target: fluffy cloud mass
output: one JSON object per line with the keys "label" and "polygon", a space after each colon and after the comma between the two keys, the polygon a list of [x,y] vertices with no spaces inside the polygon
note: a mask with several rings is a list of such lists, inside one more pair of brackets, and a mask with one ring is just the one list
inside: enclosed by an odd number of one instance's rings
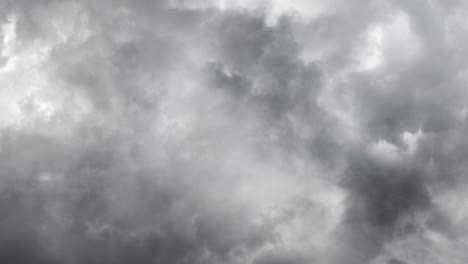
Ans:
{"label": "fluffy cloud mass", "polygon": [[463,264],[468,262],[468,187],[467,94],[468,41],[467,2],[455,0],[376,1],[366,0],[234,0],[0,0],[0,263],[47,263],[274,264]]}

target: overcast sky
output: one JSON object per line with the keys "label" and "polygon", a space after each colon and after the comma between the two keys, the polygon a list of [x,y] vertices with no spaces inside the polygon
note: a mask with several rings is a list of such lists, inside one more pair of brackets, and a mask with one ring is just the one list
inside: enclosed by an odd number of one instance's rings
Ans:
{"label": "overcast sky", "polygon": [[468,2],[458,0],[11,0],[0,0],[0,264],[122,264],[126,263],[161,264],[468,264],[468,121]]}

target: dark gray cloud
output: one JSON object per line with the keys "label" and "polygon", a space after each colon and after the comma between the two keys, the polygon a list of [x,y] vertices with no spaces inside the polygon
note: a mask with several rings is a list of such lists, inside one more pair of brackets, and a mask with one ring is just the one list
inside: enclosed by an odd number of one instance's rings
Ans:
{"label": "dark gray cloud", "polygon": [[466,90],[466,5],[461,1],[260,1],[107,1],[0,0],[0,130],[0,263],[253,263],[257,264],[354,263],[466,263],[467,216],[466,200]]}

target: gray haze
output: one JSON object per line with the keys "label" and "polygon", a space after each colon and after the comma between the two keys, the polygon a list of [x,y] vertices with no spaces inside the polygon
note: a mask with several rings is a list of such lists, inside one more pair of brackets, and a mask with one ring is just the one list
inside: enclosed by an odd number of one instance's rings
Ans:
{"label": "gray haze", "polygon": [[468,132],[468,3],[456,0],[240,0],[0,0],[0,235],[0,263],[10,264],[112,264],[116,263],[199,264],[468,264],[468,140],[464,137]]}

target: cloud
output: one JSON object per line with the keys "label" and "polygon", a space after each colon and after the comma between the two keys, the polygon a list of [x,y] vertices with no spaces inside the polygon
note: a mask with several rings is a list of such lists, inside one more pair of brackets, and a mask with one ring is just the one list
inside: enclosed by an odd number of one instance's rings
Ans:
{"label": "cloud", "polygon": [[466,209],[462,202],[466,188],[466,97],[464,88],[466,80],[464,4],[460,1],[297,1],[126,1],[1,1],[0,84],[0,132],[0,261],[24,263],[299,263],[464,263],[466,240]]}

